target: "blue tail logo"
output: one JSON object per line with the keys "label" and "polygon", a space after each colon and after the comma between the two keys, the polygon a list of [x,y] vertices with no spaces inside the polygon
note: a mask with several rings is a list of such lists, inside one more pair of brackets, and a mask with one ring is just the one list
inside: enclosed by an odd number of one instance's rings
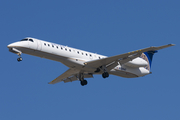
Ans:
{"label": "blue tail logo", "polygon": [[150,71],[151,66],[154,53],[157,53],[157,51],[149,51],[142,53],[141,58],[142,58],[146,61],[148,62],[148,66],[145,67],[146,69]]}

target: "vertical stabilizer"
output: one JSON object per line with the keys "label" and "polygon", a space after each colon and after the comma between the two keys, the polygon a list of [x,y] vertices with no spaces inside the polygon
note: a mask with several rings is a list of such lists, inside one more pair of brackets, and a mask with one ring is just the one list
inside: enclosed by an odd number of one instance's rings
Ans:
{"label": "vertical stabilizer", "polygon": [[148,62],[148,66],[145,67],[146,69],[150,71],[151,66],[154,53],[157,53],[157,51],[149,51],[142,53],[141,58],[142,58],[146,61]]}

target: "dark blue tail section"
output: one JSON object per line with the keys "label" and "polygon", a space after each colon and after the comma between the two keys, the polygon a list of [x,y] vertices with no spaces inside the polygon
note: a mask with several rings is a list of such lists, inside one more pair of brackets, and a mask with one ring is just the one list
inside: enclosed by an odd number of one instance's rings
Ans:
{"label": "dark blue tail section", "polygon": [[150,50],[141,54],[140,58],[145,59],[143,60],[147,61],[148,64],[145,68],[150,71],[151,65],[152,65],[152,61],[154,53],[157,53],[157,50],[163,49],[169,47],[174,46],[174,44],[167,44],[169,45],[165,45],[157,47],[150,47],[146,49],[148,49]]}
{"label": "dark blue tail section", "polygon": [[147,51],[149,52],[144,52],[144,53],[147,57],[149,62],[150,68],[151,66],[154,53],[157,53],[159,51]]}

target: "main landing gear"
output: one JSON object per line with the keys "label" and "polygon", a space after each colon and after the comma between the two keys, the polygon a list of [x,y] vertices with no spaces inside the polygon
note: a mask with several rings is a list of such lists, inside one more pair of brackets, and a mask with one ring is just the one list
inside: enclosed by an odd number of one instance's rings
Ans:
{"label": "main landing gear", "polygon": [[108,72],[104,72],[102,75],[103,78],[105,78],[109,77],[109,73]]}
{"label": "main landing gear", "polygon": [[87,83],[87,80],[83,80],[82,82],[81,80],[81,84],[82,86],[87,85],[88,81]]}
{"label": "main landing gear", "polygon": [[82,73],[80,73],[79,76],[80,83],[82,86],[87,85],[88,82],[86,82],[88,81],[84,79],[84,74]]}
{"label": "main landing gear", "polygon": [[103,66],[102,65],[101,70],[105,72],[102,74],[103,79],[104,78],[110,77],[109,76],[109,72],[108,74],[107,70],[105,66]]}

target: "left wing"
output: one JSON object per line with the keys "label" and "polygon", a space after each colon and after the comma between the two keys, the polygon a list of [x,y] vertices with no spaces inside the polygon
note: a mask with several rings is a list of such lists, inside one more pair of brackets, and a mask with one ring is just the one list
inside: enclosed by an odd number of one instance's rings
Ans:
{"label": "left wing", "polygon": [[[52,81],[48,83],[51,84],[55,84],[59,82],[64,81],[64,83],[69,82],[75,81],[79,79],[79,73],[80,71],[76,69],[70,69],[72,68],[69,69],[65,72]],[[90,74],[86,73],[88,74],[84,74],[84,78],[89,78],[94,77],[92,76],[94,75]]]}
{"label": "left wing", "polygon": [[174,44],[170,44],[166,45],[157,47],[150,47],[143,49],[138,50],[126,53],[114,56],[101,59],[97,60],[89,61],[90,62],[85,62],[84,65],[87,66],[95,68],[97,68],[101,66],[106,66],[108,69],[109,70],[116,66],[118,61],[119,62],[121,63],[119,64],[123,64],[134,59],[135,58],[139,57],[142,53],[149,51],[157,51],[157,50],[166,48],[172,46],[174,46]]}

